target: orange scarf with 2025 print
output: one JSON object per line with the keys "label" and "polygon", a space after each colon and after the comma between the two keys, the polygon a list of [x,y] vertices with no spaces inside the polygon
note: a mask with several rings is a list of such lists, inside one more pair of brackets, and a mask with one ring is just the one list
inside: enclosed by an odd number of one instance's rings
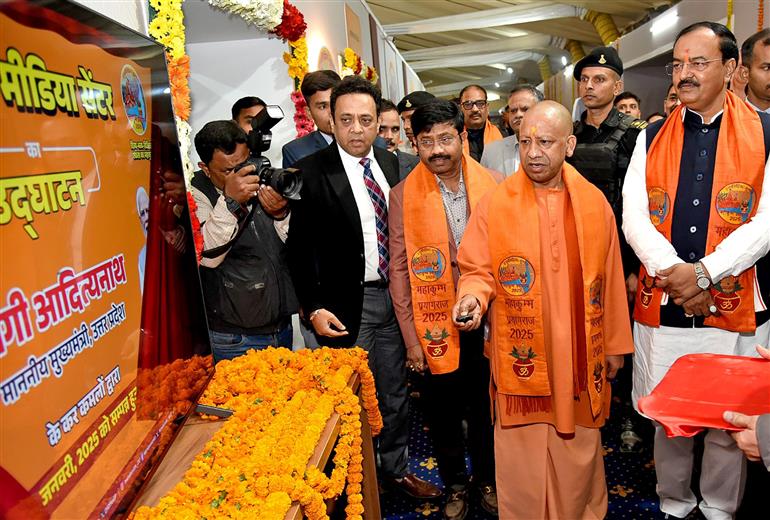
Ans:
{"label": "orange scarf with 2025 print", "polygon": [[[543,298],[542,277],[549,275],[542,270],[539,217],[534,186],[520,166],[516,173],[507,179],[493,192],[489,207],[488,226],[488,240],[497,292],[490,310],[494,335],[492,359],[495,364],[495,382],[499,393],[508,395],[513,413],[551,410],[551,384],[549,380],[543,316]],[[595,418],[601,413],[607,393],[604,339],[604,291],[606,283],[605,263],[610,250],[611,233],[606,219],[607,204],[601,192],[594,187],[571,165],[563,163],[563,181],[573,208],[582,274],[584,338],[577,339],[576,358],[573,362],[576,392],[587,389],[592,412]]]}
{"label": "orange scarf with 2025 print", "polygon": [[[459,365],[460,346],[458,332],[451,319],[451,311],[455,303],[456,296],[450,260],[449,241],[453,239],[446,223],[447,219],[442,197],[435,176],[421,161],[406,179],[404,189],[404,234],[409,272],[414,322],[431,374],[443,374],[455,371]],[[462,173],[468,200],[468,206],[472,210],[480,199],[497,184],[492,174],[467,154],[462,154]]]}
{"label": "orange scarf with 2025 print", "polygon": [[[765,163],[762,125],[756,111],[727,90],[717,144],[706,246],[706,255],[711,254],[724,239],[754,216],[761,194]],[[668,118],[651,144],[648,152],[646,172],[650,218],[657,230],[670,241],[672,230],[673,210],[679,179],[679,172],[684,139],[683,106],[680,105]],[[755,270],[751,268],[735,276],[729,274],[709,289],[720,313],[707,317],[704,325],[737,332],[754,332],[756,325],[754,306]],[[653,327],[660,326],[660,310],[663,291],[654,286],[654,279],[641,266],[634,313],[635,320]]]}

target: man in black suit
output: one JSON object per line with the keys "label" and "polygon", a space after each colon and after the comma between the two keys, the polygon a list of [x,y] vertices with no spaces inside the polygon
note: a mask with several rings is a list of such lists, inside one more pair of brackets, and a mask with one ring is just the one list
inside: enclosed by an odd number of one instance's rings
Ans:
{"label": "man in black suit", "polygon": [[396,105],[388,99],[383,99],[380,106],[379,121],[379,136],[384,139],[388,150],[396,155],[399,163],[399,179],[403,180],[420,161],[418,157],[412,154],[403,152],[399,148],[401,141],[401,123]]}
{"label": "man in black suit", "polygon": [[378,447],[382,475],[388,483],[419,499],[438,497],[442,493],[438,488],[408,472],[408,415],[405,352],[388,289],[388,250],[387,205],[389,190],[398,182],[398,161],[393,154],[373,146],[378,130],[378,109],[382,96],[376,87],[361,77],[351,75],[334,88],[330,100],[336,143],[305,158],[295,165],[305,173],[300,200],[292,203],[292,219],[288,239],[289,265],[301,305],[321,345],[336,347],[360,346],[369,352],[369,363],[374,375],[384,426],[379,438]]}
{"label": "man in black suit", "polygon": [[326,147],[333,141],[332,128],[332,119],[330,107],[330,97],[333,88],[339,84],[340,78],[338,74],[331,70],[319,70],[305,75],[301,85],[301,91],[317,129],[309,134],[283,145],[282,152],[283,159],[282,164],[284,168],[293,167],[297,161]]}

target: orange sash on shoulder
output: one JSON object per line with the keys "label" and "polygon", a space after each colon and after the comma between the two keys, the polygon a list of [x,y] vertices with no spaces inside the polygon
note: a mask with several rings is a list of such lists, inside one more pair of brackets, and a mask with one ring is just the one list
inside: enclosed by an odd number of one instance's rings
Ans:
{"label": "orange sash on shoulder", "polygon": [[[494,125],[487,118],[486,124],[484,130],[484,135],[483,139],[485,146],[490,143],[504,138],[498,128]],[[463,140],[463,150],[464,154],[469,155],[469,143],[467,138]]]}
{"label": "orange sash on shoulder", "polygon": [[[535,189],[521,167],[515,174],[505,180],[493,194],[490,202],[488,220],[488,239],[496,288],[496,295],[489,312],[494,330],[493,360],[495,364],[495,381],[498,392],[513,397],[513,412],[545,411],[550,409],[550,399],[532,399],[551,396],[543,318],[543,293],[541,283],[542,270],[537,205]],[[578,367],[578,380],[593,382],[586,385],[594,418],[601,413],[606,386],[606,367],[603,330],[605,265],[610,243],[610,230],[606,223],[606,203],[601,192],[584,179],[571,165],[564,163],[563,178],[573,209],[577,231],[584,294],[585,348],[586,366]]]}
{"label": "orange sash on shoulder", "polygon": [[[706,248],[706,255],[711,254],[724,238],[754,216],[761,194],[765,161],[761,122],[756,112],[728,90],[727,92],[717,145]],[[647,155],[646,180],[648,194],[650,218],[656,229],[670,241],[673,209],[676,198],[684,136],[682,113],[685,107],[679,106],[668,118],[653,141]],[[754,332],[756,325],[754,302],[755,270],[751,268],[736,276],[728,275],[713,286],[710,290],[720,314],[708,317],[704,322],[708,326],[739,332]],[[655,327],[660,326],[660,310],[663,291],[654,286],[654,280],[642,265],[640,272],[634,315],[636,321]]]}
{"label": "orange sash on shoulder", "polygon": [[[460,347],[458,333],[451,320],[451,311],[455,303],[455,288],[450,262],[449,241],[453,239],[446,223],[447,219],[443,201],[436,178],[421,161],[406,179],[404,187],[404,234],[410,281],[414,324],[431,373],[440,374],[452,372],[458,368]],[[492,174],[467,154],[463,154],[462,169],[469,206],[472,210],[481,197],[497,185]]]}

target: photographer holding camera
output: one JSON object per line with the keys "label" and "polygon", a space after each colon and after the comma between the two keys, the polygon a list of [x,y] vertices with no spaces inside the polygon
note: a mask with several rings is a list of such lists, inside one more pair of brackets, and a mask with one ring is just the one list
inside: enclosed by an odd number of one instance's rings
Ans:
{"label": "photographer holding camera", "polygon": [[261,349],[271,345],[292,347],[291,315],[297,311],[298,305],[286,262],[285,240],[288,228],[289,202],[275,190],[276,185],[268,180],[281,176],[286,171],[273,169],[247,146],[249,138],[233,121],[214,121],[206,124],[195,136],[195,146],[201,161],[192,181],[192,191],[204,241],[200,270],[213,353],[215,362],[245,354],[250,348]]}

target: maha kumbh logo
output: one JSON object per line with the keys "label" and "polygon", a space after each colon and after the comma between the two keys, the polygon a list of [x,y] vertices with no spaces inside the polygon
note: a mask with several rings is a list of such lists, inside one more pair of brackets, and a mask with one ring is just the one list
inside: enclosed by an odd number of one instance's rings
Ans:
{"label": "maha kumbh logo", "polygon": [[756,199],[754,189],[750,185],[738,182],[729,184],[722,188],[717,195],[715,203],[716,209],[721,218],[730,224],[737,225],[745,223],[749,218],[755,205]]}
{"label": "maha kumbh logo", "polygon": [[602,310],[602,300],[603,280],[601,276],[599,276],[592,282],[589,288],[589,305],[591,309],[594,313],[600,313]]}
{"label": "maha kumbh logo", "polygon": [[668,215],[670,210],[670,199],[667,193],[662,188],[654,187],[649,190],[648,196],[649,200],[649,214],[653,225],[657,226],[664,222]]}
{"label": "maha kumbh logo", "polygon": [[139,77],[133,68],[129,65],[124,65],[121,74],[120,89],[121,87],[121,96],[125,113],[132,129],[137,135],[143,135],[147,128],[147,117],[146,106],[142,84]]}
{"label": "maha kumbh logo", "polygon": [[517,256],[511,256],[501,261],[498,271],[499,282],[502,287],[509,295],[516,296],[521,296],[527,293],[531,288],[535,279],[535,273],[533,267],[525,258]]}
{"label": "maha kumbh logo", "polygon": [[427,282],[434,282],[441,278],[445,270],[446,265],[446,261],[444,256],[440,250],[434,247],[427,246],[419,249],[414,253],[411,262],[411,269],[415,276],[422,281]]}

